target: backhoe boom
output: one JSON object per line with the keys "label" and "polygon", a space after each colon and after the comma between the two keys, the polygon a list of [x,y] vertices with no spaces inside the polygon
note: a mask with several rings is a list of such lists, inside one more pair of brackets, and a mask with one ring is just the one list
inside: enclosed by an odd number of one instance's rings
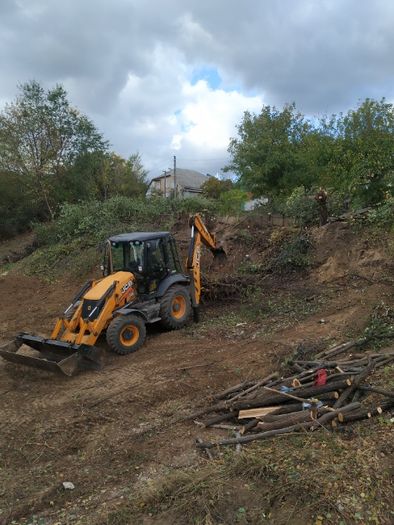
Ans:
{"label": "backhoe boom", "polygon": [[189,251],[186,265],[188,270],[192,277],[191,288],[192,302],[194,313],[194,317],[197,322],[198,318],[198,307],[200,303],[201,295],[201,269],[200,265],[201,251],[201,244],[204,244],[213,253],[214,257],[225,257],[225,252],[222,247],[218,246],[215,235],[210,232],[205,225],[200,215],[196,214],[190,218],[191,234],[191,239],[189,247]]}

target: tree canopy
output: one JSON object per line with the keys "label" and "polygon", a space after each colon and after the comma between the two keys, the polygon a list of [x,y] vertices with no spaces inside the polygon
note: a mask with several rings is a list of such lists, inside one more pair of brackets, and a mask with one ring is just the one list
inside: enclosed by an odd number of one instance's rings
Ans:
{"label": "tree canopy", "polygon": [[263,107],[258,116],[246,111],[237,129],[239,136],[230,140],[229,149],[232,159],[225,170],[234,172],[238,175],[240,186],[256,195],[288,195],[296,188],[302,186],[307,189],[322,186],[335,189],[350,197],[359,204],[366,205],[381,202],[387,192],[393,192],[394,156],[394,106],[383,99],[379,101],[367,99],[345,114],[332,115],[319,120],[307,118],[296,110],[295,104],[285,105],[282,110],[268,106]]}
{"label": "tree canopy", "polygon": [[24,180],[36,194],[37,198],[45,200],[45,205],[52,218],[54,214],[54,205],[51,201],[50,188],[55,178],[59,178],[78,156],[84,153],[95,151],[103,151],[107,150],[107,144],[92,122],[69,104],[66,91],[59,85],[52,89],[45,91],[37,82],[33,81],[20,86],[20,94],[15,101],[7,105],[0,115],[0,167],[3,171],[24,175]]}
{"label": "tree canopy", "polygon": [[70,104],[66,91],[60,84],[46,91],[36,80],[19,86],[19,94],[14,101],[6,105],[0,113],[0,212],[4,219],[0,228],[0,234],[11,234],[26,228],[32,220],[53,219],[60,205],[66,202],[73,203],[83,200],[97,199],[102,200],[118,195],[131,196],[143,195],[146,190],[146,173],[139,154],[131,154],[127,160],[109,150],[109,145],[90,119]]}

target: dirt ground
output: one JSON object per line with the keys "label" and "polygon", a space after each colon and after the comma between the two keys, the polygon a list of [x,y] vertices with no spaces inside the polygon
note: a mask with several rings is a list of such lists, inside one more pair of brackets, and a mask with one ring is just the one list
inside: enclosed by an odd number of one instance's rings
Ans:
{"label": "dirt ground", "polygon": [[[176,332],[163,332],[154,326],[149,329],[147,342],[137,354],[121,357],[107,352],[105,368],[99,372],[86,372],[69,378],[0,361],[0,523],[53,525],[123,523],[189,523],[175,518],[166,512],[156,517],[147,512],[143,517],[120,521],[108,517],[126,503],[131,494],[143,484],[179,470],[199,468],[205,460],[193,445],[202,432],[207,440],[224,434],[219,430],[203,430],[184,417],[206,403],[212,394],[240,381],[265,375],[273,370],[300,345],[327,345],[333,341],[342,341],[360,333],[365,326],[374,307],[382,301],[392,302],[392,263],[376,243],[355,239],[345,225],[332,225],[325,230],[314,232],[314,266],[306,276],[261,283],[257,298],[252,305],[230,300],[204,305],[201,323]],[[0,315],[0,342],[6,342],[22,331],[45,335],[49,333],[56,318],[75,292],[74,287],[63,282],[49,284],[36,278],[4,272],[0,279],[1,310]],[[270,517],[269,523],[315,523],[314,513],[305,511],[297,518],[285,505]],[[76,489],[67,491],[62,488],[62,481],[71,481]],[[231,250],[238,241],[227,234],[227,247]],[[258,252],[255,243],[247,248],[253,258]],[[249,314],[253,308],[260,309],[260,315],[255,318]],[[226,517],[222,523],[244,522]],[[239,256],[233,256],[231,265],[240,264]]]}

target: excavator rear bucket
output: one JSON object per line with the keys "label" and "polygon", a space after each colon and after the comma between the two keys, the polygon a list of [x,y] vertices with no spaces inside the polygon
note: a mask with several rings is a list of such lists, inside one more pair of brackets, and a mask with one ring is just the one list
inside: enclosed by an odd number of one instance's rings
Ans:
{"label": "excavator rear bucket", "polygon": [[219,247],[215,248],[211,248],[211,251],[213,254],[215,262],[221,264],[227,259],[227,255],[225,251],[222,247]]}
{"label": "excavator rear bucket", "polygon": [[[4,359],[16,363],[47,370],[54,372],[60,372],[68,376],[74,375],[77,371],[84,370],[101,370],[104,351],[94,346],[83,345],[78,345],[52,339],[46,339],[38,336],[22,333],[17,336],[15,340],[8,343],[0,347],[0,356]],[[25,345],[39,352],[38,356],[23,354],[18,352],[22,345]]]}

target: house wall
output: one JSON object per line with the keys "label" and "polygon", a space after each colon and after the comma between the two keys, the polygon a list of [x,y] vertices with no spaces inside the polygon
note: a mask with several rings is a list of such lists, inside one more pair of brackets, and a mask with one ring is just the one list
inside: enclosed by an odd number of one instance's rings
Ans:
{"label": "house wall", "polygon": [[[157,180],[153,180],[147,192],[147,196],[155,193],[159,193],[164,196],[169,197],[173,196],[174,188],[174,175],[169,175],[164,180],[164,177]],[[179,197],[192,197],[198,195],[200,192],[200,190],[192,190],[184,189],[181,184],[177,183],[177,193]]]}
{"label": "house wall", "polygon": [[168,197],[172,195],[174,187],[174,176],[169,176],[167,177],[152,181],[152,182],[148,190],[147,195],[157,192]]}

